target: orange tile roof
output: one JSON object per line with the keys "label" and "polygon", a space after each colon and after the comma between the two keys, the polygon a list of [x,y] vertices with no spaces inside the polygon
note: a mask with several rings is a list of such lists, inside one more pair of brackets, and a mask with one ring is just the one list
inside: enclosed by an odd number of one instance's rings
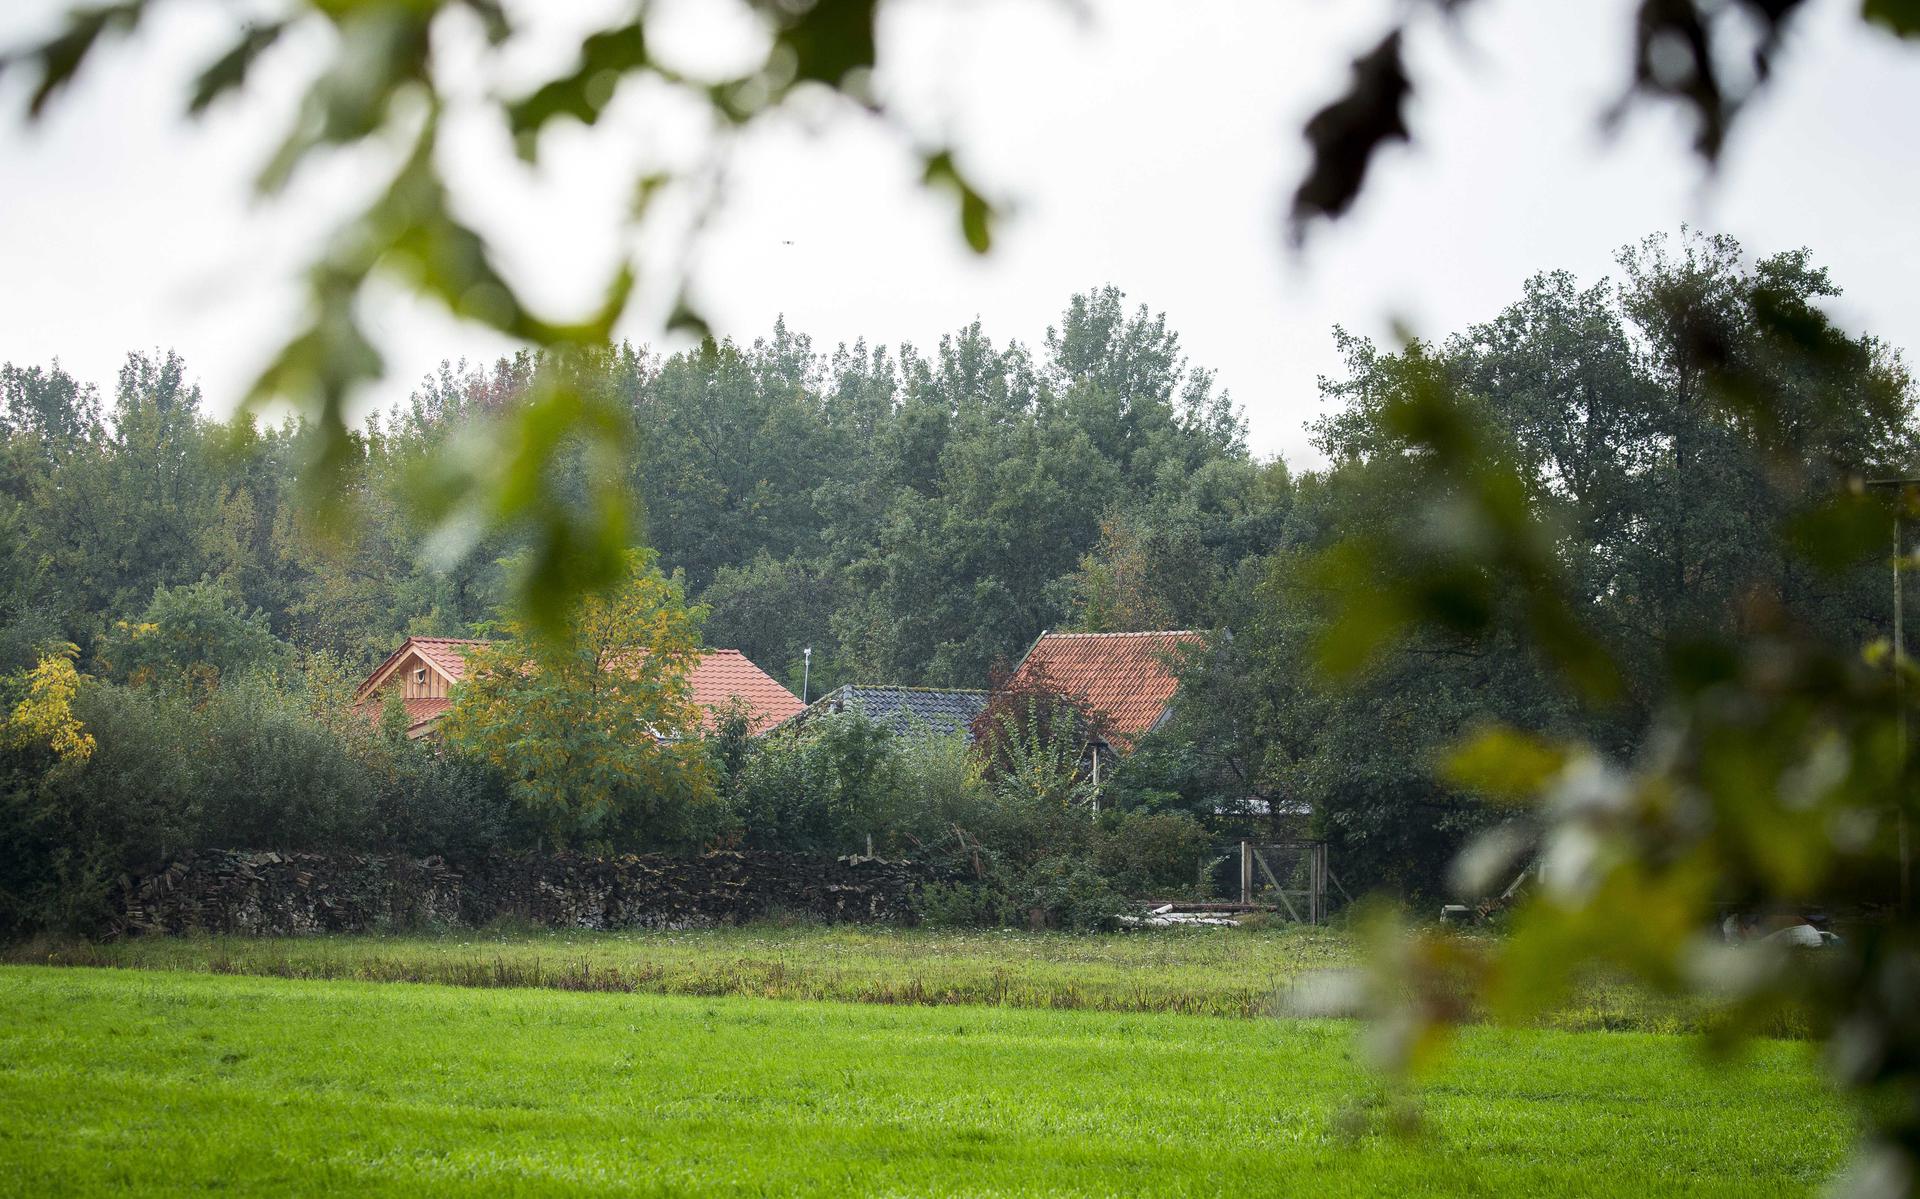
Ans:
{"label": "orange tile roof", "polygon": [[798,697],[735,649],[706,650],[688,672],[693,700],[702,708],[702,731],[712,731],[717,723],[716,714],[737,698],[747,709],[750,733],[756,735],[802,711],[804,707]]}
{"label": "orange tile roof", "polygon": [[422,657],[444,670],[452,680],[459,681],[465,676],[465,650],[469,647],[489,645],[488,641],[481,639],[432,638],[417,637],[411,639],[413,646],[420,652]]}
{"label": "orange tile roof", "polygon": [[[452,699],[445,697],[402,699],[407,721],[406,731],[409,737],[417,737],[450,707]],[[381,701],[363,701],[355,706],[355,711],[377,727],[382,715],[383,706]]]}
{"label": "orange tile roof", "polygon": [[[700,707],[702,730],[710,732],[717,726],[716,714],[737,699],[747,708],[750,733],[757,735],[803,710],[801,700],[735,649],[702,650],[687,672],[693,701]],[[481,639],[408,637],[361,685],[355,698],[365,702],[376,679],[411,649],[445,672],[454,683],[464,679],[466,649],[491,643]],[[406,699],[410,732],[437,719],[450,706],[450,699]],[[379,705],[362,703],[371,712],[371,720],[378,721]]]}
{"label": "orange tile roof", "polygon": [[1178,679],[1168,665],[1184,648],[1204,645],[1206,634],[1192,630],[1116,633],[1044,633],[1034,644],[1007,685],[1009,689],[1037,686],[1074,700],[1103,717],[1109,739],[1117,747],[1126,748],[1161,720],[1178,688]]}

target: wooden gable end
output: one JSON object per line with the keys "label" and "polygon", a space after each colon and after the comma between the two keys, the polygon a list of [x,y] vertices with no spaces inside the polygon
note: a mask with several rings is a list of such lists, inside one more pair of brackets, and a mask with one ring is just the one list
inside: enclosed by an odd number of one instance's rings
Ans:
{"label": "wooden gable end", "polygon": [[454,683],[441,668],[416,650],[410,649],[395,660],[386,664],[362,686],[362,696],[382,696],[396,689],[403,699],[447,698]]}

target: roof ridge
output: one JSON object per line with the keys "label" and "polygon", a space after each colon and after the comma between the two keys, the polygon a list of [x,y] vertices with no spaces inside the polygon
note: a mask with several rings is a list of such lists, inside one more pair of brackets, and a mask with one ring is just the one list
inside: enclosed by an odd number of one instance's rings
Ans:
{"label": "roof ridge", "polygon": [[872,683],[845,684],[834,690],[890,690],[941,693],[990,694],[989,689],[975,688],[938,687],[919,685]]}
{"label": "roof ridge", "polygon": [[1196,629],[1171,629],[1162,630],[1115,631],[1109,632],[1057,631],[1043,633],[1041,638],[1090,638],[1103,637],[1107,638],[1128,637],[1158,637],[1188,635],[1205,635],[1206,630]]}

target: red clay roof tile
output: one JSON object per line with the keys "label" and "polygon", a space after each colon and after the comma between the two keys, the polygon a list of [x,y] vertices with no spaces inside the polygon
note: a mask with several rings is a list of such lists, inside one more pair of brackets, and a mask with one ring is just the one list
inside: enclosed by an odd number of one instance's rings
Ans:
{"label": "red clay roof tile", "polygon": [[[746,707],[750,733],[757,735],[798,713],[803,707],[801,700],[735,649],[702,650],[688,672],[692,700],[701,708],[702,731],[710,732],[717,726],[717,714],[737,699]],[[442,670],[456,683],[464,678],[466,649],[490,643],[476,639],[410,637],[363,682],[357,695],[364,700],[378,675],[412,649]],[[450,699],[406,699],[410,730],[437,719],[451,703]],[[377,722],[378,704],[362,704]]]}
{"label": "red clay roof tile", "polygon": [[479,639],[427,638],[417,637],[410,640],[423,657],[446,672],[451,679],[457,682],[465,676],[465,650],[470,647],[488,645],[487,641]]}
{"label": "red clay roof tile", "polygon": [[1023,660],[1007,687],[1042,686],[1084,705],[1104,717],[1110,740],[1119,748],[1127,748],[1161,719],[1178,688],[1178,679],[1169,666],[1183,650],[1205,644],[1205,633],[1191,630],[1117,633],[1043,633]]}
{"label": "red clay roof tile", "polygon": [[688,673],[693,697],[702,710],[702,731],[712,731],[717,725],[717,714],[737,698],[747,709],[750,734],[756,735],[800,712],[804,708],[798,697],[735,649],[706,650]]}
{"label": "red clay roof tile", "polygon": [[[407,721],[407,732],[409,737],[418,736],[450,707],[451,700],[446,697],[402,699]],[[357,704],[354,710],[375,726],[379,724],[383,709],[383,702],[379,700],[368,700]]]}

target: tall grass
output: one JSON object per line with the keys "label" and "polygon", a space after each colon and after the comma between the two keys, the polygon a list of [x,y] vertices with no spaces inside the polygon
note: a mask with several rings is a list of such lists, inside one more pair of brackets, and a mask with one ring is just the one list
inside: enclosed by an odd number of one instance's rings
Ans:
{"label": "tall grass", "polygon": [[[0,960],[23,964],[177,970],[296,979],[760,998],[922,1006],[978,1005],[995,1007],[1256,1017],[1288,1012],[1297,988],[1314,972],[1354,965],[1356,949],[1343,931],[1286,925],[1232,929],[1175,929],[1093,936],[999,931],[963,932],[779,922],[693,931],[559,932],[508,926],[431,935],[346,935],[297,938],[151,937],[104,944],[46,939],[0,951]],[[1569,1030],[1692,1032],[1712,1022],[1711,1010],[1597,979],[1546,1024]],[[1788,1021],[1770,1032],[1793,1036],[1800,1030]]]}

